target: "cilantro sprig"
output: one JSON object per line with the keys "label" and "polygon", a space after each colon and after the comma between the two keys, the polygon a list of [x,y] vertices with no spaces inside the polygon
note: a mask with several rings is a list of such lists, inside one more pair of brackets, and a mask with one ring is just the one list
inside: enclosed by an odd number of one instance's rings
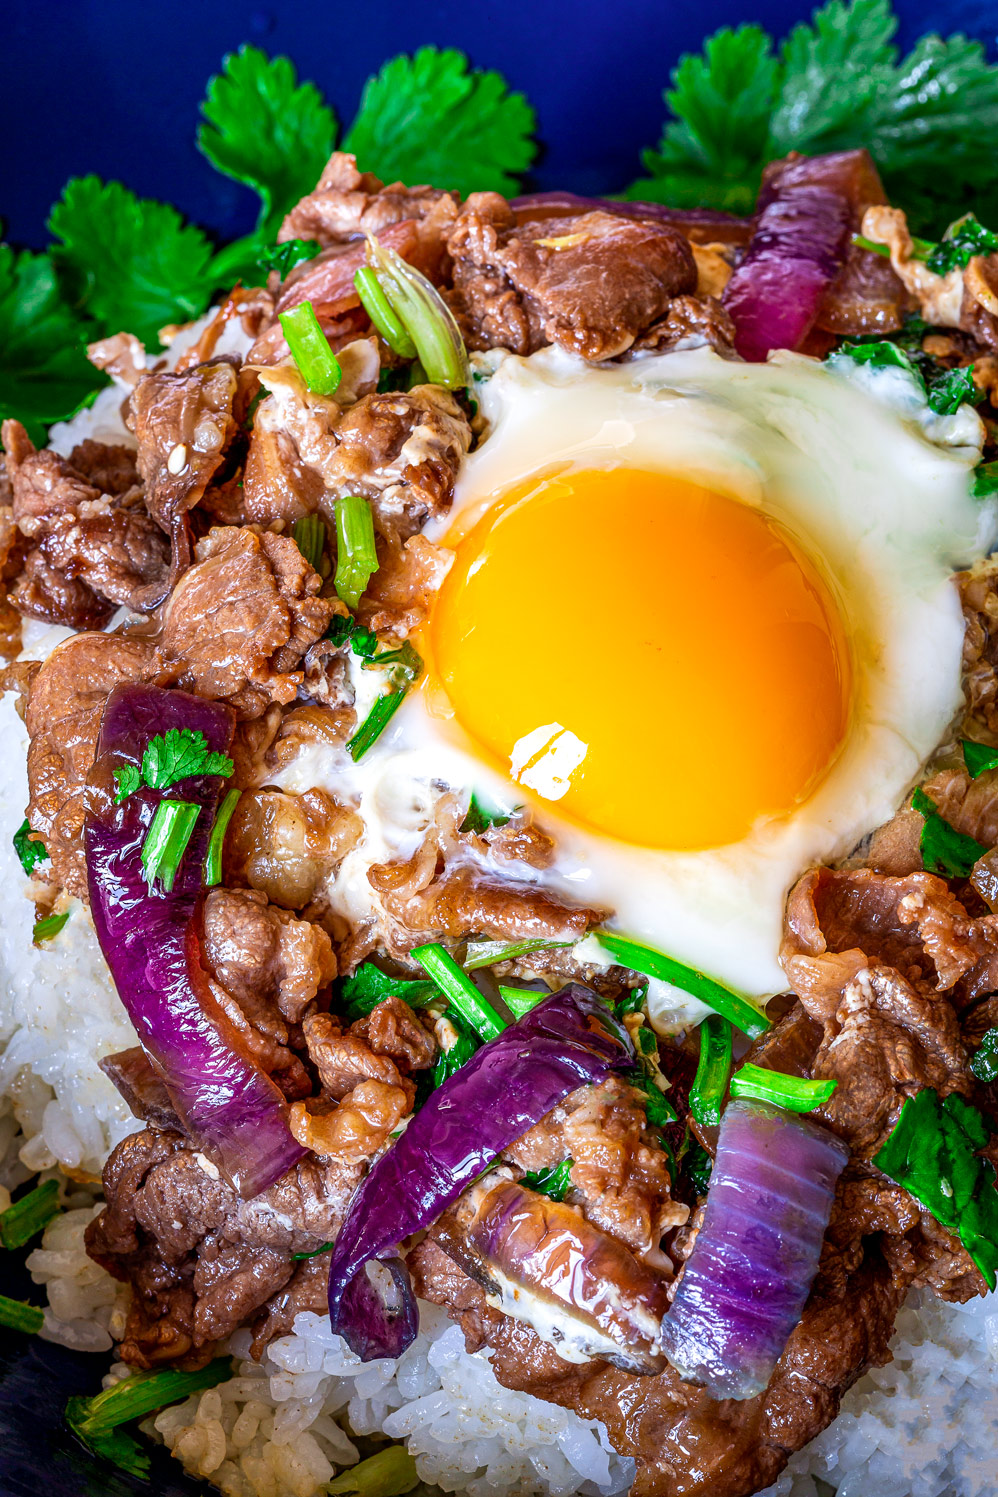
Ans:
{"label": "cilantro sprig", "polygon": [[48,860],[49,855],[43,842],[33,834],[26,816],[21,825],[13,835],[12,842],[22,868],[26,875],[31,876],[38,865]]}
{"label": "cilantro sprig", "polygon": [[545,1195],[556,1201],[562,1201],[571,1187],[570,1172],[574,1161],[569,1157],[557,1164],[534,1172],[525,1173],[520,1183],[525,1187],[536,1193]]}
{"label": "cilantro sprig", "polygon": [[929,872],[952,878],[964,878],[969,875],[974,865],[989,850],[974,838],[960,832],[940,815],[935,803],[927,793],[919,787],[913,793],[911,807],[923,816],[924,823],[920,836],[920,848],[925,869]]}
{"label": "cilantro sprig", "polygon": [[168,789],[180,781],[196,775],[218,775],[228,778],[234,771],[234,763],[227,755],[209,750],[204,735],[198,730],[184,729],[168,729],[165,734],[152,736],[144,751],[141,766],[129,765],[115,770],[116,802],[120,804],[143,785],[153,789]]}

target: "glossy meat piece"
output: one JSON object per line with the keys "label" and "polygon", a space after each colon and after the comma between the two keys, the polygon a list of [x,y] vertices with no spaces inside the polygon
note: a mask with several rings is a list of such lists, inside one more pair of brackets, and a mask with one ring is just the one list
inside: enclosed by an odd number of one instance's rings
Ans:
{"label": "glossy meat piece", "polygon": [[285,218],[278,233],[279,244],[295,238],[314,239],[328,246],[369,233],[379,236],[388,227],[406,220],[438,219],[442,211],[452,219],[456,211],[457,195],[425,186],[407,187],[398,182],[385,186],[374,173],[357,171],[355,156],[336,150],[327,163],[314,190],[300,201]]}
{"label": "glossy meat piece", "polygon": [[180,1132],[182,1127],[162,1079],[154,1069],[142,1047],[137,1046],[106,1056],[99,1061],[100,1068],[112,1082],[135,1116],[156,1128]]}
{"label": "glossy meat piece", "polygon": [[965,623],[963,655],[963,670],[968,712],[963,728],[964,735],[993,743],[998,735],[998,562],[989,558],[978,562],[968,571],[957,575]]}
{"label": "glossy meat piece", "polygon": [[[315,1014],[305,1019],[303,1029],[310,1057],[317,1070],[324,1094],[340,1102],[363,1082],[371,1080],[406,1092],[401,1067],[391,1055],[377,1052],[363,1035],[354,1032],[353,1026],[345,1032],[338,1020],[330,1014]],[[408,1088],[410,1106],[414,1096],[414,1088]]]}
{"label": "glossy meat piece", "polygon": [[9,594],[10,602],[19,614],[79,630],[99,630],[106,626],[114,612],[114,605],[102,598],[82,580],[69,578],[47,560],[43,549],[37,548],[28,552],[16,583]]}
{"label": "glossy meat piece", "polygon": [[213,889],[208,893],[203,914],[205,955],[218,981],[250,1012],[268,1007],[296,1024],[308,1006],[337,973],[329,935],[319,926],[297,918],[285,909],[269,904],[265,896],[253,890]]}
{"label": "glossy meat piece", "polygon": [[620,355],[667,312],[671,299],[696,290],[696,268],[688,240],[677,230],[653,221],[627,218],[600,210],[521,223],[507,202],[496,193],[475,193],[464,203],[449,237],[448,248],[454,259],[452,305],[470,349],[504,347],[524,356],[552,342],[595,362]]}
{"label": "glossy meat piece", "polygon": [[334,604],[317,596],[322,583],[291,538],[269,533],[259,535],[247,527],[215,527],[196,545],[196,562],[178,579],[164,609],[159,659],[184,687],[208,699],[230,702],[242,717],[259,717],[270,702],[292,702],[303,677],[301,666],[304,653],[326,631]]}
{"label": "glossy meat piece", "polygon": [[288,910],[301,910],[318,896],[322,885],[363,834],[363,822],[354,809],[341,805],[323,790],[315,789],[296,795],[280,791],[245,791],[237,804],[226,839],[225,862],[227,881],[244,883],[264,894],[274,904]]}

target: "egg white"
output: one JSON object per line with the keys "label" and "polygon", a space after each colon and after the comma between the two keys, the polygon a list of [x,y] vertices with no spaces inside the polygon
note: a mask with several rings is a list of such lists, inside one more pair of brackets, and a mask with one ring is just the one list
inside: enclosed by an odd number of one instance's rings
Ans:
{"label": "egg white", "polygon": [[[963,621],[951,574],[991,548],[996,536],[996,505],[971,499],[967,473],[980,456],[980,422],[969,412],[926,431],[923,411],[888,391],[883,402],[868,371],[858,383],[805,357],[782,353],[763,366],[725,361],[705,348],[596,369],[558,350],[548,349],[527,359],[494,353],[477,360],[478,392],[488,434],[462,469],[451,514],[426,532],[438,541],[473,523],[495,497],[532,476],[569,467],[632,467],[681,474],[767,511],[789,530],[822,570],[855,644],[853,715],[845,743],[824,780],[790,816],[759,822],[741,842],[704,851],[669,852],[627,845],[571,823],[551,801],[496,773],[456,722],[430,714],[426,693],[413,691],[387,731],[357,766],[326,750],[311,750],[280,777],[289,790],[320,784],[357,802],[368,830],[329,888],[331,903],[354,922],[369,914],[375,898],[365,875],[372,862],[408,854],[419,842],[443,789],[474,790],[507,810],[529,799],[559,847],[555,864],[543,873],[516,871],[571,899],[611,910],[613,927],[707,972],[749,996],[764,998],[785,988],[777,957],[786,892],[805,867],[841,857],[894,811],[960,710]],[[665,1027],[697,1018],[699,1006],[656,984],[656,1006]],[[381,688],[377,674],[354,662],[360,717]],[[591,683],[610,713],[619,710],[610,681]],[[733,721],[728,752],[738,754],[739,725]]]}

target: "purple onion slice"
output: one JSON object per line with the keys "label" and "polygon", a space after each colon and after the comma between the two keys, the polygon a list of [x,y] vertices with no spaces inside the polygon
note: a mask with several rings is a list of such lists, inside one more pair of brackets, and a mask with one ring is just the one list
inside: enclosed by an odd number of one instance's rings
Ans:
{"label": "purple onion slice", "polygon": [[500,1154],[578,1086],[602,1081],[614,1070],[633,1066],[635,1056],[625,1031],[591,990],[573,984],[557,992],[485,1045],[429,1097],[391,1148],[376,1161],[356,1192],[331,1254],[329,1285],[330,1324],[363,1360],[397,1355],[410,1344],[419,1325],[407,1275],[404,1290],[394,1274],[393,1305],[379,1312],[378,1297],[365,1283],[365,1266],[373,1259],[387,1264],[405,1238],[431,1225]]}
{"label": "purple onion slice", "polygon": [[[274,1182],[306,1153],[288,1131],[284,1098],[267,1074],[236,1048],[210,990],[201,955],[199,926],[204,887],[203,864],[223,783],[218,775],[191,776],[164,791],[141,788],[116,806],[109,789],[114,768],[141,764],[144,749],[152,736],[185,728],[203,733],[210,751],[227,752],[233,737],[233,715],[228,708],[176,690],[130,684],[113,690],[104,709],[84,838],[92,913],[100,945],[122,1000],[150,1062],[161,1077],[177,1115],[192,1140],[221,1167],[243,1196],[255,1195]],[[201,810],[170,893],[148,888],[140,854],[145,835],[163,795],[200,804]]]}
{"label": "purple onion slice", "polygon": [[704,1385],[714,1398],[747,1399],[764,1390],[805,1305],[817,1268],[837,1180],[850,1154],[846,1145],[817,1123],[763,1104],[737,1100],[729,1103],[723,1116],[704,1220],[661,1331],[661,1348],[683,1377]]}

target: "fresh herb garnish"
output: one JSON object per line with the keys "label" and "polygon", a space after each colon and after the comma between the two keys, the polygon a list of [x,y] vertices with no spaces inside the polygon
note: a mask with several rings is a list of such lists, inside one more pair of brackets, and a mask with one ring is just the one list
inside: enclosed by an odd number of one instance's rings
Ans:
{"label": "fresh herb garnish", "polygon": [[679,1116],[651,1074],[639,1074],[629,1075],[630,1084],[644,1093],[647,1124],[650,1128],[661,1129],[677,1121]]}
{"label": "fresh herb garnish", "polygon": [[14,834],[12,840],[15,851],[25,874],[30,876],[40,863],[48,860],[49,855],[42,841],[34,836],[27,818],[25,818],[21,825]]}
{"label": "fresh herb garnish", "polygon": [[709,1154],[688,1131],[680,1156],[680,1161],[697,1195],[705,1195],[708,1190],[713,1163]]}
{"label": "fresh herb garnish", "polygon": [[545,986],[534,988],[499,984],[498,989],[501,998],[516,1019],[521,1018],[546,998],[550,996],[550,990]]}
{"label": "fresh herb garnish", "polygon": [[927,382],[927,401],[929,408],[938,414],[954,414],[963,403],[978,404],[984,399],[984,392],[975,384],[972,367],[968,366],[946,370]]}
{"label": "fresh herb garnish", "polygon": [[157,879],[166,893],[170,893],[201,809],[198,804],[164,798],[158,804],[141,850],[141,860],[150,894]]}
{"label": "fresh herb garnish", "polygon": [[911,1193],[946,1229],[957,1234],[991,1289],[995,1290],[998,1267],[998,1192],[994,1167],[977,1153],[989,1143],[990,1131],[979,1111],[957,1093],[940,1100],[935,1090],[927,1087],[906,1101],[890,1136],[873,1159],[873,1164]]}
{"label": "fresh herb garnish", "polygon": [[950,878],[968,877],[975,863],[989,850],[973,838],[958,831],[939,814],[934,802],[920,787],[913,792],[911,807],[925,818],[920,837],[920,850],[926,871]]}
{"label": "fresh herb garnish", "polygon": [[998,749],[972,741],[963,740],[961,745],[964,762],[971,779],[977,779],[981,774],[998,766]]}
{"label": "fresh herb garnish", "polygon": [[185,729],[168,729],[165,734],[152,736],[143,754],[141,768],[131,765],[113,771],[117,792],[115,799],[119,804],[143,785],[153,789],[168,789],[180,781],[196,775],[218,775],[227,778],[233,774],[234,763],[227,755],[209,750],[204,735],[198,730]]}
{"label": "fresh herb garnish", "polygon": [[13,417],[20,419],[37,445],[44,443],[47,428],[52,422],[69,418],[91,401],[104,379],[86,357],[87,332],[58,281],[52,258],[24,251],[18,254],[8,245],[0,243],[0,345],[4,353],[0,365],[0,421]]}
{"label": "fresh herb garnish", "polygon": [[394,1443],[344,1471],[325,1486],[324,1491],[334,1497],[402,1497],[419,1485],[420,1480],[414,1460],[404,1445]]}
{"label": "fresh herb garnish", "polygon": [[369,659],[374,655],[378,644],[377,636],[373,630],[359,624],[356,619],[349,615],[334,615],[326,636],[338,647],[349,643],[353,652],[362,658]]}
{"label": "fresh herb garnish", "polygon": [[375,271],[370,266],[363,266],[355,273],[354,284],[363,307],[375,328],[389,348],[403,359],[412,360],[416,358],[416,346],[401,320],[393,309],[380,285]]}
{"label": "fresh herb garnish", "polygon": [[56,1180],[50,1179],[32,1189],[0,1214],[0,1243],[5,1249],[12,1250],[22,1247],[47,1225],[61,1210],[58,1202],[59,1186]]}
{"label": "fresh herb garnish", "polygon": [[597,934],[599,944],[625,966],[646,976],[662,980],[689,993],[721,1014],[752,1038],[756,1038],[770,1028],[770,1022],[762,1011],[752,1002],[699,971],[656,950],[601,929]]}
{"label": "fresh herb garnish", "polygon": [[622,1018],[628,1014],[641,1012],[647,1002],[648,988],[647,983],[627,990],[623,997],[616,1003],[614,1011],[618,1017]]}
{"label": "fresh herb garnish", "polygon": [[421,1008],[439,994],[438,986],[430,980],[399,978],[386,973],[372,963],[364,962],[352,976],[344,979],[341,989],[341,997],[350,1018],[357,1019],[369,1013],[386,998],[395,996],[402,999],[412,1008]]}
{"label": "fresh herb garnish", "polygon": [[973,212],[968,212],[931,250],[926,257],[927,267],[936,274],[944,275],[956,268],[966,268],[972,257],[979,255],[989,255],[998,249],[998,235],[987,229],[979,222]]}
{"label": "fresh herb garnish", "polygon": [[279,321],[295,363],[308,389],[322,397],[332,396],[339,386],[342,376],[341,367],[317,318],[311,301],[305,300],[291,310],[279,314]]}
{"label": "fresh herb garnish", "polygon": [[824,1104],[831,1096],[838,1084],[835,1080],[802,1078],[744,1062],[732,1075],[730,1083],[731,1098],[745,1098],[769,1102],[795,1113],[807,1113]]}
{"label": "fresh herb garnish", "polygon": [[526,1173],[519,1183],[536,1193],[545,1195],[556,1201],[562,1201],[571,1186],[570,1172],[573,1164],[572,1158],[566,1158],[558,1164],[539,1171]]}
{"label": "fresh herb garnish", "polygon": [[364,656],[365,667],[388,668],[391,690],[375,701],[366,718],[347,743],[347,749],[355,761],[359,760],[378,738],[402,703],[409,687],[417,680],[423,669],[422,659],[407,640],[398,650],[387,650],[373,655],[367,654],[366,640],[360,649],[353,640],[353,648]]}
{"label": "fresh herb garnish", "polygon": [[213,887],[219,884],[222,878],[222,856],[225,836],[234,811],[242,792],[234,787],[228,791],[219,808],[211,833],[205,859],[205,883],[207,887]]}
{"label": "fresh herb garnish", "polygon": [[468,810],[459,828],[460,832],[480,835],[492,827],[502,827],[509,822],[510,816],[485,805],[479,796],[473,792],[470,797]]}
{"label": "fresh herb garnish", "polygon": [[62,930],[69,918],[69,910],[58,913],[54,913],[36,920],[33,925],[32,940],[36,944],[42,941],[52,939]]}
{"label": "fresh herb garnish", "polygon": [[309,261],[321,252],[322,246],[319,241],[296,238],[279,244],[269,245],[259,251],[257,259],[257,268],[265,275],[275,269],[283,281],[297,265]]}
{"label": "fresh herb garnish", "polygon": [[0,1295],[0,1325],[25,1334],[37,1334],[41,1329],[44,1322],[44,1314],[43,1310],[24,1301],[17,1300]]}
{"label": "fresh herb garnish", "polygon": [[[470,382],[470,368],[463,338],[453,313],[435,286],[422,274],[390,248],[369,235],[368,253],[377,282],[392,310],[413,342],[418,356],[418,362],[427,380],[453,390],[464,389]],[[413,373],[413,382],[424,382],[420,374]]]}
{"label": "fresh herb garnish", "polygon": [[183,1400],[191,1394],[216,1386],[232,1376],[231,1358],[221,1356],[196,1372],[169,1370],[134,1373],[93,1397],[74,1396],[68,1400],[64,1416],[68,1427],[89,1449],[131,1475],[144,1478],[149,1472],[149,1458],[133,1438],[120,1430],[119,1426],[137,1420],[166,1406]]}
{"label": "fresh herb garnish", "polygon": [[969,1068],[978,1080],[987,1083],[998,1080],[998,1027],[993,1027],[985,1032],[980,1044],[969,1063]]}
{"label": "fresh herb garnish", "polygon": [[980,462],[973,470],[973,477],[971,485],[971,496],[979,500],[990,497],[998,492],[998,461]]}
{"label": "fresh herb garnish", "polygon": [[347,746],[348,751],[356,763],[371,747],[385,729],[404,699],[406,693],[404,689],[395,689],[376,700],[364,721],[348,741]]}
{"label": "fresh herb garnish", "polygon": [[315,572],[319,571],[326,543],[326,529],[321,517],[313,514],[299,519],[293,524],[292,536],[302,555]]}
{"label": "fresh herb garnish", "polygon": [[348,495],[335,500],[335,520],[337,553],[334,583],[338,596],[352,609],[357,609],[361,595],[378,568],[372,512],[368,499],[358,495]]}
{"label": "fresh herb garnish", "polygon": [[697,1121],[706,1126],[719,1126],[721,1121],[721,1107],[727,1087],[732,1055],[732,1030],[730,1022],[718,1014],[708,1015],[699,1028],[700,1050],[698,1065],[689,1096],[690,1109]]}
{"label": "fresh herb garnish", "polygon": [[440,943],[432,942],[414,948],[410,954],[419,963],[448,999],[449,1003],[483,1040],[495,1039],[507,1025],[497,1011]]}
{"label": "fresh herb garnish", "polygon": [[574,943],[570,941],[551,941],[540,938],[529,938],[517,942],[507,943],[497,941],[471,942],[467,946],[463,969],[468,972],[541,951],[571,947]]}
{"label": "fresh herb garnish", "polygon": [[898,367],[909,373],[924,385],[924,381],[916,364],[908,351],[895,342],[886,340],[875,340],[863,342],[844,341],[834,352],[831,358],[835,360],[841,357],[846,357],[859,364],[869,364],[875,367]]}
{"label": "fresh herb garnish", "polygon": [[473,1030],[462,1020],[457,1012],[451,1010],[446,1017],[446,1021],[454,1029],[456,1037],[454,1043],[448,1048],[441,1047],[432,1074],[432,1088],[438,1087],[461,1068],[476,1052],[479,1043]]}
{"label": "fresh herb garnish", "polygon": [[914,351],[910,352],[893,341],[875,340],[866,342],[845,342],[828,357],[833,365],[844,357],[860,364],[869,364],[875,367],[896,367],[902,369],[913,377],[924,394],[929,408],[937,414],[954,414],[963,403],[979,404],[984,394],[977,386],[970,366],[932,372],[931,362]]}

